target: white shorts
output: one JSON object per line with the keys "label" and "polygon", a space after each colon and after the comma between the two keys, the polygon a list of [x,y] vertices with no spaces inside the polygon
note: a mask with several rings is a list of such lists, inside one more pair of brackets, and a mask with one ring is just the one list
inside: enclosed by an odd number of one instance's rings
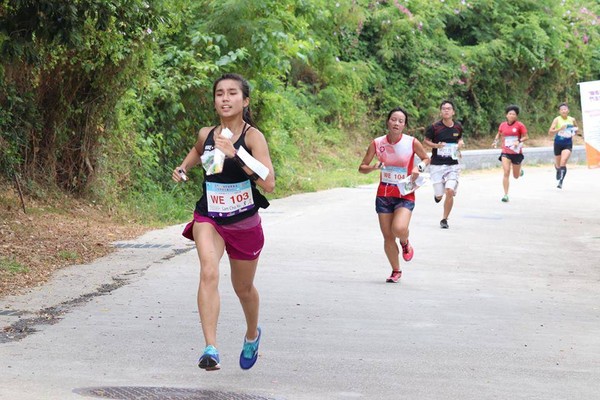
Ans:
{"label": "white shorts", "polygon": [[461,167],[458,163],[453,165],[430,165],[429,167],[431,180],[434,190],[434,194],[437,198],[443,196],[446,189],[452,189],[456,195]]}

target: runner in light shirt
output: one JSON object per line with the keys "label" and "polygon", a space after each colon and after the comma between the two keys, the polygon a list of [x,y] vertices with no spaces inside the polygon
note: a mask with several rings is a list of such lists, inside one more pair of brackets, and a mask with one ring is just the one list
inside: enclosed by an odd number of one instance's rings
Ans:
{"label": "runner in light shirt", "polygon": [[[408,113],[399,107],[390,111],[387,118],[387,124],[388,134],[374,139],[369,146],[359,168],[359,172],[365,174],[375,171],[380,172],[380,182],[377,189],[375,206],[381,231],[384,239],[384,250],[390,264],[392,271],[386,282],[394,283],[398,282],[402,274],[399,257],[400,252],[396,239],[400,242],[403,259],[408,262],[413,258],[414,251],[409,241],[409,224],[415,204],[414,184],[420,173],[424,171],[430,160],[421,143],[415,138],[402,132],[408,124]],[[416,166],[414,160],[415,153],[422,161]],[[406,191],[406,179],[410,177],[408,184],[414,187]],[[371,163],[376,156],[377,163]]]}
{"label": "runner in light shirt", "polygon": [[554,142],[555,167],[556,171],[557,188],[562,189],[564,179],[567,172],[567,163],[572,153],[573,141],[573,136],[579,134],[576,120],[573,117],[569,116],[569,109],[566,103],[559,104],[559,115],[554,119],[548,132],[551,135],[555,135]]}

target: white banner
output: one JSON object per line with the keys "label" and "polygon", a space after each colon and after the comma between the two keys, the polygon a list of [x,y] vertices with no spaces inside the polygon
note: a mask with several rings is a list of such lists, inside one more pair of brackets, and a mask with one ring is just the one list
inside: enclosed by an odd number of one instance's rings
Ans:
{"label": "white banner", "polygon": [[600,167],[600,81],[591,81],[589,82],[583,82],[579,83],[581,101],[583,132],[585,139],[585,144],[588,167],[593,168]]}

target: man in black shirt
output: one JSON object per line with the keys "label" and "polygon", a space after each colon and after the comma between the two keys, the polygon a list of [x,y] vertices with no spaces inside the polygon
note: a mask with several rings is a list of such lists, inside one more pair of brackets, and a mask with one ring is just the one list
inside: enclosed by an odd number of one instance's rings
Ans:
{"label": "man in black shirt", "polygon": [[442,119],[427,127],[425,135],[424,143],[432,148],[432,154],[430,166],[431,179],[434,189],[434,198],[436,202],[440,202],[445,195],[443,218],[440,222],[441,229],[449,229],[448,221],[449,215],[452,209],[454,197],[456,193],[460,171],[460,166],[458,162],[460,155],[459,149],[464,145],[462,138],[463,128],[459,122],[452,120],[455,114],[454,105],[450,100],[443,100],[440,106],[441,114]]}

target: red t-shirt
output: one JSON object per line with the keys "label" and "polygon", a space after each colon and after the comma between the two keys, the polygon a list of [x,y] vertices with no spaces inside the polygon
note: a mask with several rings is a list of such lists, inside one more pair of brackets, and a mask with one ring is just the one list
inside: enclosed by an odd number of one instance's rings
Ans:
{"label": "red t-shirt", "polygon": [[516,121],[511,124],[505,121],[506,122],[501,123],[498,130],[499,135],[502,137],[502,153],[511,154],[522,154],[522,149],[519,140],[527,134],[527,129],[524,124],[519,121]]}

